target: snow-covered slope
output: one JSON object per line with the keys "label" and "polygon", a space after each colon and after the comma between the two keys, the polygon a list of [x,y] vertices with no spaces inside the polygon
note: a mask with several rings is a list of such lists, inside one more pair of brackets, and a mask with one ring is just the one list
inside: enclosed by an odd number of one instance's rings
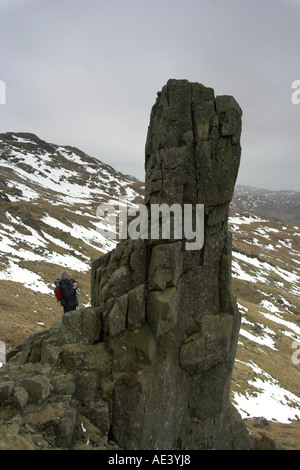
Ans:
{"label": "snow-covered slope", "polygon": [[[8,197],[10,201],[36,201],[45,196],[48,201],[58,204],[80,204],[87,205],[99,200],[101,195],[115,199],[119,196],[123,196],[131,200],[135,198],[136,194],[132,187],[132,181],[105,164],[94,158],[88,156],[77,149],[70,147],[65,147],[46,143],[33,134],[0,134],[1,161],[2,175],[5,168],[11,171],[11,179],[6,186],[2,187],[2,197],[9,192]],[[10,187],[12,191],[6,191]]]}
{"label": "snow-covered slope", "polygon": [[129,205],[139,201],[143,190],[143,184],[121,174],[109,166],[75,148],[47,143],[32,134],[0,133],[0,336],[8,346],[18,343],[31,333],[43,327],[49,327],[61,313],[61,309],[53,297],[54,281],[64,269],[72,270],[80,285],[80,306],[88,305],[90,297],[90,282],[89,275],[91,260],[114,247],[116,242],[105,237],[101,229],[103,221],[97,212],[97,207],[104,202],[118,206],[120,198],[126,199]]}
{"label": "snow-covered slope", "polygon": [[232,259],[233,291],[237,297],[242,318],[236,362],[233,377],[232,398],[243,417],[263,416],[268,419],[286,422],[300,419],[300,392],[299,388],[300,368],[300,226],[272,221],[247,213],[234,213],[230,218],[231,230],[233,234],[233,255]]}
{"label": "snow-covered slope", "polygon": [[[132,204],[142,200],[144,188],[142,183],[118,173],[114,169],[74,148],[46,143],[33,134],[0,134],[0,342],[4,341],[7,347],[17,344],[33,332],[49,326],[63,313],[53,297],[54,281],[65,268],[71,269],[80,286],[79,298],[80,306],[89,305],[90,293],[90,260],[115,247],[115,242],[105,238],[100,230],[102,222],[96,211],[99,204],[106,202],[118,204],[120,196]],[[296,419],[300,414],[300,314],[300,226],[294,223],[279,222],[257,214],[253,205],[253,211],[237,211],[231,214],[230,227],[233,234],[232,286],[242,314],[242,321],[232,386],[232,400],[244,417],[263,416],[283,422]]]}
{"label": "snow-covered slope", "polygon": [[95,251],[106,251],[114,247],[115,243],[104,237],[98,229],[102,222],[96,214],[96,209],[103,201],[115,205],[121,197],[132,203],[139,196],[141,184],[135,183],[101,162],[84,154],[77,149],[50,144],[42,141],[33,134],[11,134],[0,134],[0,201],[1,205],[0,226],[0,252],[2,253],[0,279],[23,282],[25,286],[34,288],[43,293],[53,292],[52,286],[45,282],[38,273],[25,268],[25,262],[45,263],[69,268],[78,272],[88,272],[90,265],[90,248]]}

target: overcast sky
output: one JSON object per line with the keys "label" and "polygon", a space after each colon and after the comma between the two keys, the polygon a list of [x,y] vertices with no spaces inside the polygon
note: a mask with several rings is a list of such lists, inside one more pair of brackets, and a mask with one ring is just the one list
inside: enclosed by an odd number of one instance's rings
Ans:
{"label": "overcast sky", "polygon": [[123,172],[144,179],[144,148],[151,109],[156,99],[156,94],[170,78],[187,79],[214,88],[216,95],[228,94],[234,96],[243,110],[242,155],[238,183],[270,189],[292,189],[300,191],[300,104],[292,104],[292,82],[300,79],[300,0],[0,0],[0,78],[6,85],[6,104],[0,104],[0,132],[32,132],[48,142],[74,146]]}

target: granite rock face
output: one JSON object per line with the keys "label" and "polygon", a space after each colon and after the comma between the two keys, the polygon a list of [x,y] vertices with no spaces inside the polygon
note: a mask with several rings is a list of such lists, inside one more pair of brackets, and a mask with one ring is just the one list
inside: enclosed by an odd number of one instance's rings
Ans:
{"label": "granite rock face", "polygon": [[151,226],[151,208],[156,205],[204,205],[204,244],[200,250],[187,249],[185,232],[180,240],[171,236],[169,240],[151,238],[150,228],[148,238],[143,240],[127,240],[119,245],[115,251],[104,256],[94,263],[92,276],[93,306],[99,306],[103,314],[104,336],[113,355],[113,374],[123,374],[124,383],[115,384],[113,410],[113,433],[117,442],[126,448],[163,449],[247,448],[247,433],[240,418],[229,402],[229,391],[240,323],[240,315],[231,293],[231,238],[228,229],[228,213],[240,162],[241,108],[231,96],[215,97],[213,89],[183,80],[170,80],[160,93],[152,110],[146,145],[146,189],[145,200]]}
{"label": "granite rock face", "polygon": [[[148,213],[148,237],[121,241],[116,248],[93,262],[91,275],[92,307],[68,313],[48,331],[33,336],[13,352],[7,365],[0,369],[0,404],[16,411],[5,426],[17,423],[23,434],[17,434],[26,446],[36,448],[37,435],[45,448],[80,448],[87,445],[99,448],[143,449],[249,449],[248,434],[242,420],[228,399],[240,324],[240,315],[235,301],[231,295],[231,239],[227,224],[229,209],[240,161],[241,108],[231,96],[215,97],[211,88],[184,80],[170,80],[158,95],[152,110],[146,145],[146,182],[145,203]],[[169,208],[175,204],[177,208],[190,207],[196,224],[195,208],[201,204],[203,240],[199,249],[195,249],[190,233],[183,231],[175,236],[175,212],[170,213],[170,237],[155,238],[151,229],[153,218],[152,207],[164,205]]]}

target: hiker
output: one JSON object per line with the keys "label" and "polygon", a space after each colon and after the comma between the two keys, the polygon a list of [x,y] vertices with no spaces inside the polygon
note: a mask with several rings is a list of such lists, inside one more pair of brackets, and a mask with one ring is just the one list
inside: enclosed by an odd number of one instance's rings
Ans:
{"label": "hiker", "polygon": [[75,280],[71,278],[71,273],[67,271],[63,271],[61,274],[60,286],[62,297],[61,304],[64,309],[64,313],[74,310],[78,307],[77,290],[78,285]]}

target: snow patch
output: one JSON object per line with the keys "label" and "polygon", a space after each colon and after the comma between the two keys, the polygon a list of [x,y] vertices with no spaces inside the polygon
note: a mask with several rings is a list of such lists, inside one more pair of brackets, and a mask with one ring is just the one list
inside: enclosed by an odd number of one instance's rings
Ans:
{"label": "snow patch", "polygon": [[298,420],[300,415],[300,398],[287,390],[280,386],[279,382],[270,375],[265,372],[252,362],[248,363],[241,361],[237,361],[252,369],[256,373],[263,377],[256,377],[252,380],[248,382],[250,386],[254,386],[258,391],[255,392],[255,395],[250,392],[243,393],[233,392],[233,402],[243,418],[252,418],[260,416],[264,416],[268,421],[277,421],[283,423],[287,423],[294,420]]}
{"label": "snow patch", "polygon": [[22,284],[26,287],[35,291],[45,294],[53,295],[53,290],[48,287],[40,277],[40,276],[24,268],[22,268],[16,264],[14,259],[8,259],[9,265],[6,270],[0,271],[0,280],[6,280],[11,281],[18,282]]}

